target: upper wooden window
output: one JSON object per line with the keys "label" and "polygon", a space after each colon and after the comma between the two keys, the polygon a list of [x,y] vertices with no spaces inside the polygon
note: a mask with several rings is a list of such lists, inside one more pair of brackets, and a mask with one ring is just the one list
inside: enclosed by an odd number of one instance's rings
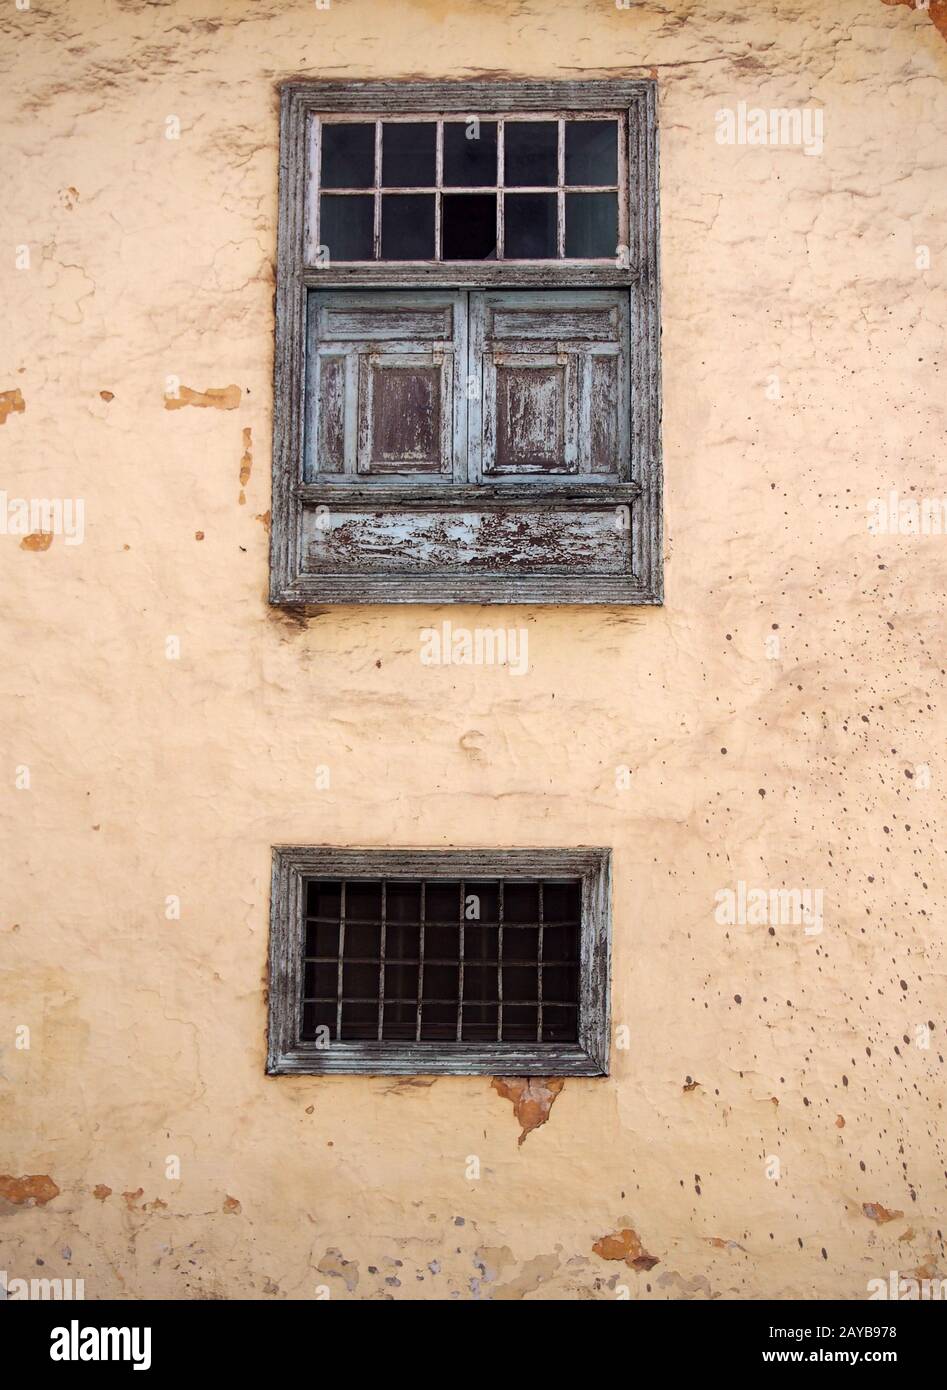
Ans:
{"label": "upper wooden window", "polygon": [[271,597],[281,603],[454,601],[656,603],[661,601],[656,124],[653,82],[289,84],[283,91]]}

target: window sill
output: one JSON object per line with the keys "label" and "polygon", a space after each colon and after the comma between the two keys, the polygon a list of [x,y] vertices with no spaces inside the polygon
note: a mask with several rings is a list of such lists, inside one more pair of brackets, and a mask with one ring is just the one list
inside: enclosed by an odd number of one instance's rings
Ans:
{"label": "window sill", "polygon": [[269,1056],[267,1067],[268,1075],[319,1075],[342,1074],[382,1075],[525,1075],[585,1077],[603,1077],[608,1075],[607,1067],[577,1044],[511,1045],[501,1053],[495,1044],[486,1046],[470,1043],[418,1042],[399,1045],[358,1042],[335,1042],[328,1049],[302,1043],[289,1051]]}

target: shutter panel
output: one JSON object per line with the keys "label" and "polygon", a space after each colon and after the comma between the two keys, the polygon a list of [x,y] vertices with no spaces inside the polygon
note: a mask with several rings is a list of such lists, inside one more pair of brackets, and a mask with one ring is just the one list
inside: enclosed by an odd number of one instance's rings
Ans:
{"label": "shutter panel", "polygon": [[411,477],[448,480],[463,478],[466,443],[466,400],[461,386],[466,364],[467,312],[465,295],[421,291],[409,294],[315,293],[310,298],[309,347],[310,398],[307,437],[307,478],[336,480]]}
{"label": "shutter panel", "polygon": [[574,476],[578,479],[627,478],[629,450],[628,393],[628,304],[624,292],[482,292],[471,296],[471,371],[477,387],[469,409],[470,480],[489,481],[512,476],[523,482],[531,477]]}

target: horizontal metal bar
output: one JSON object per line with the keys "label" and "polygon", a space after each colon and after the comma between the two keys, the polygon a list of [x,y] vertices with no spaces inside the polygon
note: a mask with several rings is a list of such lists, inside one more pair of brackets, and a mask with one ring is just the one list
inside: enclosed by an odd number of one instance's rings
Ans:
{"label": "horizontal metal bar", "polygon": [[[496,1007],[502,1002],[504,1006],[512,1006],[538,1008],[540,1002],[538,999],[506,998],[463,999],[422,996],[422,1004],[454,1007],[459,1005],[466,1009],[473,1009],[483,1007]],[[380,1001],[377,995],[365,996],[354,996],[342,995],[342,1004],[364,1004],[374,1006]],[[411,996],[385,997],[385,1004],[402,1004],[414,1007],[417,1003],[417,996],[413,994]],[[302,1002],[307,1005],[317,1004],[336,1005],[336,997],[318,996],[312,997],[304,996]],[[551,1000],[545,1002],[544,1007],[572,1011],[577,1010],[578,1003]]]}
{"label": "horizontal metal bar", "polygon": [[496,184],[465,186],[458,186],[446,184],[417,186],[374,184],[361,187],[334,187],[319,185],[319,195],[336,196],[371,196],[376,193],[397,195],[401,194],[434,195],[439,192],[448,196],[456,194],[469,194],[491,196],[507,193],[529,193],[555,195],[559,192],[570,193],[597,192],[618,194],[621,190],[619,184],[599,185],[558,183],[546,185],[518,185]]}

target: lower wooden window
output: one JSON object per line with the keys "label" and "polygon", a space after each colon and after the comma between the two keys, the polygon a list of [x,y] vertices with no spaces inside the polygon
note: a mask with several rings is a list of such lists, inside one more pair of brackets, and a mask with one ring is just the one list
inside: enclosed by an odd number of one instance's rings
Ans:
{"label": "lower wooden window", "polygon": [[564,1075],[604,1075],[608,1056],[609,854],[606,850],[369,851],[281,846],[274,851],[270,968],[270,1041],[268,1067],[270,1073],[452,1073],[533,1072]]}

